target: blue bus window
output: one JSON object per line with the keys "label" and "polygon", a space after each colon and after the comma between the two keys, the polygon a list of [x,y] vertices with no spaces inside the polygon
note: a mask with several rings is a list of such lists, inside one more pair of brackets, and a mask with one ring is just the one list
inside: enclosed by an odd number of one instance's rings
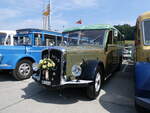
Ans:
{"label": "blue bus window", "polygon": [[35,40],[35,41],[34,45],[38,46],[42,46],[42,34],[38,34],[36,33],[34,34]]}
{"label": "blue bus window", "polygon": [[58,36],[57,39],[57,44],[55,45],[59,46],[63,43],[62,42],[63,37]]}
{"label": "blue bus window", "polygon": [[14,37],[14,45],[31,45],[31,41],[29,37],[25,36],[27,37],[23,36],[25,37]]}
{"label": "blue bus window", "polygon": [[0,45],[4,45],[5,37],[6,37],[6,33],[0,33]]}
{"label": "blue bus window", "polygon": [[10,34],[7,38],[6,43],[6,45],[11,45],[11,39]]}
{"label": "blue bus window", "polygon": [[56,45],[56,36],[49,35],[45,34],[44,36],[45,42],[45,46],[52,46]]}

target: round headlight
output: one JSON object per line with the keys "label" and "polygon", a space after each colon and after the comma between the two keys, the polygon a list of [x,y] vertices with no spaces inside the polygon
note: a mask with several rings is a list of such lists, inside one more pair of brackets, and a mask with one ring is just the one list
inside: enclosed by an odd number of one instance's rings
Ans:
{"label": "round headlight", "polygon": [[82,69],[79,65],[73,65],[72,68],[72,75],[76,77],[77,77],[81,75]]}
{"label": "round headlight", "polygon": [[39,65],[35,63],[32,64],[33,71],[38,71],[39,67]]}

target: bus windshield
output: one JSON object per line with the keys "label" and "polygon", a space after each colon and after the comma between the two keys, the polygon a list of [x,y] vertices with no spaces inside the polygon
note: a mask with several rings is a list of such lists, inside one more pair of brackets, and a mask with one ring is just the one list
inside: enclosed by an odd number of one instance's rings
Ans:
{"label": "bus windshield", "polygon": [[7,35],[6,33],[0,33],[0,45],[4,45],[5,39]]}
{"label": "bus windshield", "polygon": [[107,30],[85,30],[81,31],[76,31],[68,32],[67,35],[68,33],[67,45],[71,46],[84,45],[103,45],[104,38],[105,32]]}
{"label": "bus windshield", "polygon": [[150,45],[150,20],[146,20],[148,21],[144,21],[143,25],[144,23],[143,28],[144,34],[143,32],[144,38],[144,40],[146,45]]}

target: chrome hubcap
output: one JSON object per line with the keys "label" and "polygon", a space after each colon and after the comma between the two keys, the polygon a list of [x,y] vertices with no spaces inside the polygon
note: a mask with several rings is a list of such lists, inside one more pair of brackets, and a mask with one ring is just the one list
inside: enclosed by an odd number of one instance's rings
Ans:
{"label": "chrome hubcap", "polygon": [[31,70],[31,68],[29,64],[28,63],[24,63],[20,65],[19,68],[19,73],[23,76],[25,77],[28,76]]}
{"label": "chrome hubcap", "polygon": [[101,76],[99,72],[98,72],[96,76],[95,83],[95,88],[96,92],[98,92],[101,86]]}

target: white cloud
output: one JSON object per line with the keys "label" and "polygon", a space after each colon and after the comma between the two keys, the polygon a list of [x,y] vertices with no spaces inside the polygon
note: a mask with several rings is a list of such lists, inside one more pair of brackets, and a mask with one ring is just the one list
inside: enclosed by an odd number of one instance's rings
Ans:
{"label": "white cloud", "polygon": [[9,19],[15,17],[16,17],[16,16],[21,14],[21,12],[17,10],[8,9],[4,8],[1,8],[0,11],[0,16],[1,14],[0,21],[4,21],[5,19]]}
{"label": "white cloud", "polygon": [[97,6],[98,5],[97,1],[98,3],[98,0],[72,0],[72,2],[76,5],[80,7],[88,7]]}
{"label": "white cloud", "polygon": [[64,18],[63,20],[63,15],[59,14],[60,15],[53,15],[51,20],[52,24],[52,30],[56,30],[61,31],[65,28],[63,27],[68,27],[69,25],[68,20],[67,22]]}
{"label": "white cloud", "polygon": [[52,7],[56,13],[57,12],[64,10],[72,10],[81,9],[85,9],[86,11],[86,8],[90,8],[94,7],[94,8],[98,6],[99,6],[99,0],[60,0],[62,1],[57,2],[59,1],[52,1]]}
{"label": "white cloud", "polygon": [[28,19],[26,20],[21,21],[17,22],[19,21],[9,22],[1,22],[0,20],[0,24],[1,28],[0,29],[3,30],[1,29],[6,30],[13,30],[25,28],[41,28],[42,24],[41,20],[37,19]]}

